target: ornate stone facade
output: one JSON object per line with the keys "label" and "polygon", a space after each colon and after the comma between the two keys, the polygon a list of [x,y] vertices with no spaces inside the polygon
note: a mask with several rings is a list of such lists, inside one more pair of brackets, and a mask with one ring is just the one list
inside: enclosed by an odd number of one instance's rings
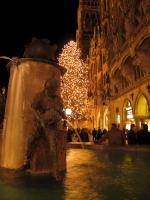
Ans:
{"label": "ornate stone facade", "polygon": [[90,39],[92,38],[94,31],[95,28],[96,30],[98,26],[99,27],[100,22],[99,13],[99,2],[96,0],[81,0],[79,1],[78,16],[78,23],[77,38],[76,36],[78,45],[82,50],[82,55],[84,59],[85,59],[88,53],[90,44]]}
{"label": "ornate stone facade", "polygon": [[[150,129],[150,74],[150,14],[150,0],[97,0],[97,10],[95,9],[99,15],[97,30],[96,28],[92,38],[90,41],[90,46],[87,60],[89,67],[89,78],[90,82],[89,89],[89,99],[91,114],[91,128],[101,126],[99,127],[109,129],[112,122],[116,122],[121,128],[127,127],[131,123],[136,123],[139,128],[142,122],[149,124]],[[127,106],[132,108],[132,116],[129,115]],[[79,29],[84,22],[78,18]],[[145,113],[140,111],[145,102]],[[84,46],[80,45],[81,48],[84,52]],[[82,34],[78,38],[83,39]],[[91,10],[92,15],[95,12]],[[85,44],[81,40],[80,43]],[[144,103],[140,105],[141,101]],[[78,33],[82,33],[79,30]],[[84,13],[83,8],[82,13]],[[79,16],[81,15],[80,11]]]}

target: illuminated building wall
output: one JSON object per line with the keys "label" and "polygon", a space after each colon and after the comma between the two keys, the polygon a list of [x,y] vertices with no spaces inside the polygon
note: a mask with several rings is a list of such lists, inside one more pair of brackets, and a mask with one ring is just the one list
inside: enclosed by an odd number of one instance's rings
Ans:
{"label": "illuminated building wall", "polygon": [[[99,18],[99,24],[95,24],[93,28],[95,30],[92,39],[89,40],[90,45],[87,62],[89,67],[89,79],[90,83],[89,88],[89,99],[91,120],[90,125],[92,127],[110,128],[111,123],[117,123],[120,128],[126,127],[126,124],[135,123],[140,129],[141,123],[145,123],[149,124],[150,112],[150,44],[150,14],[148,11],[150,8],[150,4],[149,0],[97,0],[97,11]],[[128,117],[128,119],[124,117],[126,100],[130,102],[132,109],[133,119]],[[80,24],[78,31],[77,40],[80,44],[85,44],[80,40],[84,39],[80,33],[80,28],[84,21],[80,21],[78,17],[78,24]],[[84,12],[82,6],[82,13],[79,5],[78,16],[82,15]],[[92,7],[88,12],[93,13]],[[84,46],[80,45],[83,51]],[[142,100],[140,100],[142,95]]]}

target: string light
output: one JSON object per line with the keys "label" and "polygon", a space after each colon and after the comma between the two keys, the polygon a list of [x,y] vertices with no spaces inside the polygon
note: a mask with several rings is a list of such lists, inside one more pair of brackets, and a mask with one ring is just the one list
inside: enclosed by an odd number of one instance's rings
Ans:
{"label": "string light", "polygon": [[77,43],[73,41],[71,41],[66,44],[62,50],[62,52],[59,56],[58,60],[59,64],[67,69],[67,71],[63,77],[62,76],[61,85],[61,94],[64,104],[65,109],[69,108],[72,112],[70,117],[74,119],[80,119],[87,118],[88,116],[88,106],[87,102],[88,86],[88,67],[85,63],[81,58],[81,52],[79,48],[77,47]]}

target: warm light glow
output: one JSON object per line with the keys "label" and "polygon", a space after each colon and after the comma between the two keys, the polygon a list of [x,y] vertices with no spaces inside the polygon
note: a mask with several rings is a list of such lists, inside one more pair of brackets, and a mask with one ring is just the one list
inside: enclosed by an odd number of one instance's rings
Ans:
{"label": "warm light glow", "polygon": [[127,119],[133,119],[132,107],[131,106],[127,106],[129,107],[126,107],[127,117]]}
{"label": "warm light glow", "polygon": [[126,124],[125,128],[128,130],[130,130],[131,126],[131,124]]}
{"label": "warm light glow", "polygon": [[118,113],[117,118],[117,123],[120,124],[120,115]]}
{"label": "warm light glow", "polygon": [[65,109],[66,116],[67,115],[71,115],[72,112],[71,109]]}
{"label": "warm light glow", "polygon": [[83,61],[81,58],[81,52],[79,48],[77,48],[77,43],[73,41],[71,41],[65,45],[58,59],[59,63],[59,65],[63,66],[68,70],[62,78],[61,87],[61,95],[64,103],[65,109],[70,108],[72,112],[71,117],[72,118],[76,119],[87,118],[87,104],[88,84],[88,67]]}
{"label": "warm light glow", "polygon": [[136,116],[142,116],[144,117],[147,116],[145,117],[149,116],[149,110],[147,100],[144,95],[141,95],[138,100],[135,111]]}
{"label": "warm light glow", "polygon": [[126,109],[127,111],[133,109],[130,107],[126,107]]}

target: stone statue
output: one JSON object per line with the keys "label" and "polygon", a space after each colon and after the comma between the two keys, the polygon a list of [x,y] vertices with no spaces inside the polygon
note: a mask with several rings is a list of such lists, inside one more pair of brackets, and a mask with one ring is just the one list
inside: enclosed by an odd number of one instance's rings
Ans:
{"label": "stone statue", "polygon": [[150,20],[150,1],[148,0],[143,0],[142,3],[142,8],[147,21],[148,23]]}
{"label": "stone statue", "polygon": [[46,39],[42,39],[32,38],[32,42],[24,47],[27,47],[25,48],[24,57],[27,58],[36,58],[48,60],[52,60],[54,61],[56,60],[55,55],[57,47],[56,45],[51,45],[50,41]]}
{"label": "stone statue", "polygon": [[[35,171],[40,169],[49,170],[50,166],[53,166],[52,174],[57,178],[55,179],[59,178],[59,172],[57,164],[59,158],[58,157],[57,147],[59,142],[58,139],[59,135],[58,132],[61,132],[63,128],[62,118],[66,117],[65,116],[63,110],[63,104],[61,99],[59,96],[59,81],[55,78],[51,79],[49,79],[45,82],[44,89],[44,90],[36,95],[34,100],[31,106],[32,106],[34,114],[35,119],[34,128],[34,133],[30,139],[28,143],[26,158],[23,167],[20,169],[23,170],[30,168]],[[45,158],[44,162],[45,163],[41,165],[35,163],[40,163],[40,159],[37,152],[41,151],[40,152],[42,153]],[[47,156],[50,159],[46,160]]]}
{"label": "stone statue", "polygon": [[63,110],[63,106],[62,99],[59,97],[58,92],[59,94],[58,88],[59,90],[59,81],[54,78],[55,79],[50,79],[46,81],[44,88],[44,90],[36,96],[33,102],[32,107],[34,109],[36,116],[37,119],[44,128],[48,128],[61,129],[61,119],[65,117]]}
{"label": "stone statue", "polygon": [[134,83],[135,77],[135,67],[133,63],[133,59],[130,57],[126,58],[126,60],[122,63],[121,67],[121,71],[124,77],[126,77],[126,78],[130,85],[133,81]]}
{"label": "stone statue", "polygon": [[149,37],[145,39],[144,40],[140,46],[136,49],[136,54],[140,63],[140,66],[143,71],[147,73],[150,73],[150,69],[149,65],[150,61],[150,37]]}
{"label": "stone statue", "polygon": [[126,34],[126,38],[127,40],[129,36],[130,37],[135,31],[137,26],[137,21],[135,17],[134,13],[130,12],[128,12],[126,16],[124,24]]}

